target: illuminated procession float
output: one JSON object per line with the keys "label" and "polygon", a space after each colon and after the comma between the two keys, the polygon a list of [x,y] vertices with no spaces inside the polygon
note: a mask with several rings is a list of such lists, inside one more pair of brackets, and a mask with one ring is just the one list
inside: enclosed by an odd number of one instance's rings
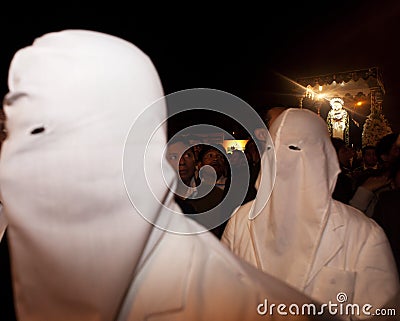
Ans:
{"label": "illuminated procession float", "polygon": [[332,137],[337,137],[342,139],[349,145],[359,148],[368,145],[375,145],[380,138],[387,134],[392,132],[390,125],[383,113],[382,106],[385,91],[380,70],[376,67],[368,69],[340,72],[324,75],[308,77],[297,79],[296,91],[301,91],[300,96],[300,108],[305,108],[313,110],[326,120],[328,128]]}

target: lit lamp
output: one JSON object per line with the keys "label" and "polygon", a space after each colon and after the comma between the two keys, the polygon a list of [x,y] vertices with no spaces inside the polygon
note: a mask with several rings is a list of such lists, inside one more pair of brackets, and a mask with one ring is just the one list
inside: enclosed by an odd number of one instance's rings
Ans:
{"label": "lit lamp", "polygon": [[302,103],[304,98],[306,98],[316,101],[317,113],[320,117],[321,106],[322,106],[323,99],[325,99],[325,95],[323,92],[322,94],[323,86],[320,85],[318,88],[319,93],[317,94],[314,92],[312,87],[310,86],[312,85],[308,85],[306,89],[306,91],[300,102],[300,108],[304,107]]}
{"label": "lit lamp", "polygon": [[319,117],[320,115],[320,113],[323,100],[325,96],[324,94],[318,94],[317,97],[317,113]]}
{"label": "lit lamp", "polygon": [[320,85],[319,84],[318,91],[319,89],[319,94],[317,94],[317,112],[318,116],[320,116],[320,112],[323,100],[325,96],[326,95],[322,94],[323,87]]}

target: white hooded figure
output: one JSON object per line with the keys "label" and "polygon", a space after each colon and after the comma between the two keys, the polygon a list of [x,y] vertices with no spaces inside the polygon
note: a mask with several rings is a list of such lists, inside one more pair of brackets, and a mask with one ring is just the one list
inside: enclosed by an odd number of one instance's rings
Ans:
{"label": "white hooded figure", "polygon": [[[328,302],[357,303],[361,309],[365,303],[373,306],[372,310],[382,306],[395,296],[399,289],[399,279],[390,246],[382,229],[373,221],[356,209],[332,199],[332,193],[340,170],[337,157],[325,122],[313,112],[305,109],[290,108],[279,115],[269,128],[276,152],[276,180],[268,202],[257,200],[265,193],[269,195],[271,187],[262,185],[263,177],[274,175],[269,162],[263,162],[260,175],[261,181],[256,199],[238,208],[229,221],[221,239],[233,252],[258,268],[284,281],[323,304]],[[358,315],[342,315],[342,318],[367,318],[371,316],[361,313]],[[270,148],[262,157],[267,158],[265,154],[273,152]]]}
{"label": "white hooded figure", "polygon": [[[150,59],[134,45],[114,36],[86,30],[67,30],[45,34],[31,45],[18,51],[13,58],[9,72],[9,91],[4,100],[8,136],[2,148],[0,167],[1,200],[7,223],[16,314],[19,321],[180,320],[190,321],[197,320],[287,320],[288,316],[265,312],[264,301],[279,303],[310,302],[309,298],[278,280],[265,274],[236,257],[209,232],[198,234],[199,224],[185,217],[174,202],[169,186],[177,177],[172,167],[163,167],[161,161],[166,144],[166,106],[159,77]],[[173,230],[186,230],[187,234],[171,233],[152,224],[161,220],[164,227],[173,226]],[[310,316],[291,316],[290,320],[317,320]],[[161,108],[147,110],[156,100]],[[129,135],[133,123],[136,135]]]}

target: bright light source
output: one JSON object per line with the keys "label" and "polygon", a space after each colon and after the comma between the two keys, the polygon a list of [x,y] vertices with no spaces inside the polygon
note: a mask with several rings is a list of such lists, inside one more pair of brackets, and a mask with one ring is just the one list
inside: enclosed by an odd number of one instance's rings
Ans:
{"label": "bright light source", "polygon": [[364,103],[362,101],[358,101],[356,104],[356,106],[360,106]]}
{"label": "bright light source", "polygon": [[246,144],[249,141],[247,140],[223,140],[223,146],[228,154],[232,153],[232,151],[236,149],[242,151],[244,151]]}

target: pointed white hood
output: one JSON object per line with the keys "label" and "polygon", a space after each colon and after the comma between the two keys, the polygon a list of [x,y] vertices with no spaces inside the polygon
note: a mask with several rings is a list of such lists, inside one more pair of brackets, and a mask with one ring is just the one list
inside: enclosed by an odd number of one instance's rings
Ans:
{"label": "pointed white hood", "polygon": [[[153,102],[164,95],[158,75],[150,59],[132,44],[116,37],[96,32],[80,30],[67,30],[47,34],[35,40],[33,44],[17,52],[12,61],[9,73],[9,90],[4,103],[7,120],[8,139],[3,143],[0,167],[1,191],[5,214],[9,223],[9,232],[17,312],[21,319],[37,320],[35,312],[40,311],[50,319],[73,320],[76,313],[82,319],[96,311],[107,320],[115,318],[117,310],[153,226],[144,219],[131,203],[124,185],[123,158],[126,139],[131,126],[139,115]],[[166,184],[174,174],[165,168],[161,176],[161,159],[146,164],[150,178],[142,175],[143,152],[145,148],[154,154],[163,155],[166,140],[165,122],[149,142],[145,138],[152,125],[143,128],[143,136],[130,140],[125,157],[132,162],[132,167],[125,179],[130,182],[131,193],[141,192],[140,209],[153,221],[156,217],[160,204],[151,200],[155,197],[163,201],[168,191]],[[161,99],[162,108],[151,115],[153,125],[163,124],[166,117],[166,106]],[[147,194],[145,179],[149,179],[156,188]],[[57,293],[63,293],[62,301],[57,298]],[[80,302],[86,302],[82,311]]]}
{"label": "pointed white hood", "polygon": [[[331,143],[328,131],[325,122],[313,112],[303,109],[292,108],[285,111],[275,120],[270,129],[270,133],[274,144],[276,156],[276,179],[270,198],[266,205],[264,200],[256,198],[248,218],[256,220],[252,226],[252,236],[255,249],[259,258],[267,258],[258,260],[261,269],[285,281],[299,289],[303,289],[312,265],[319,241],[326,224],[332,200],[331,196],[334,188],[339,170],[336,153]],[[273,176],[275,168],[271,166],[272,155],[264,155],[260,175],[263,182],[263,176],[269,177]],[[270,194],[270,185],[265,192],[261,183],[258,194]],[[273,149],[268,149],[265,154],[273,153]]]}

